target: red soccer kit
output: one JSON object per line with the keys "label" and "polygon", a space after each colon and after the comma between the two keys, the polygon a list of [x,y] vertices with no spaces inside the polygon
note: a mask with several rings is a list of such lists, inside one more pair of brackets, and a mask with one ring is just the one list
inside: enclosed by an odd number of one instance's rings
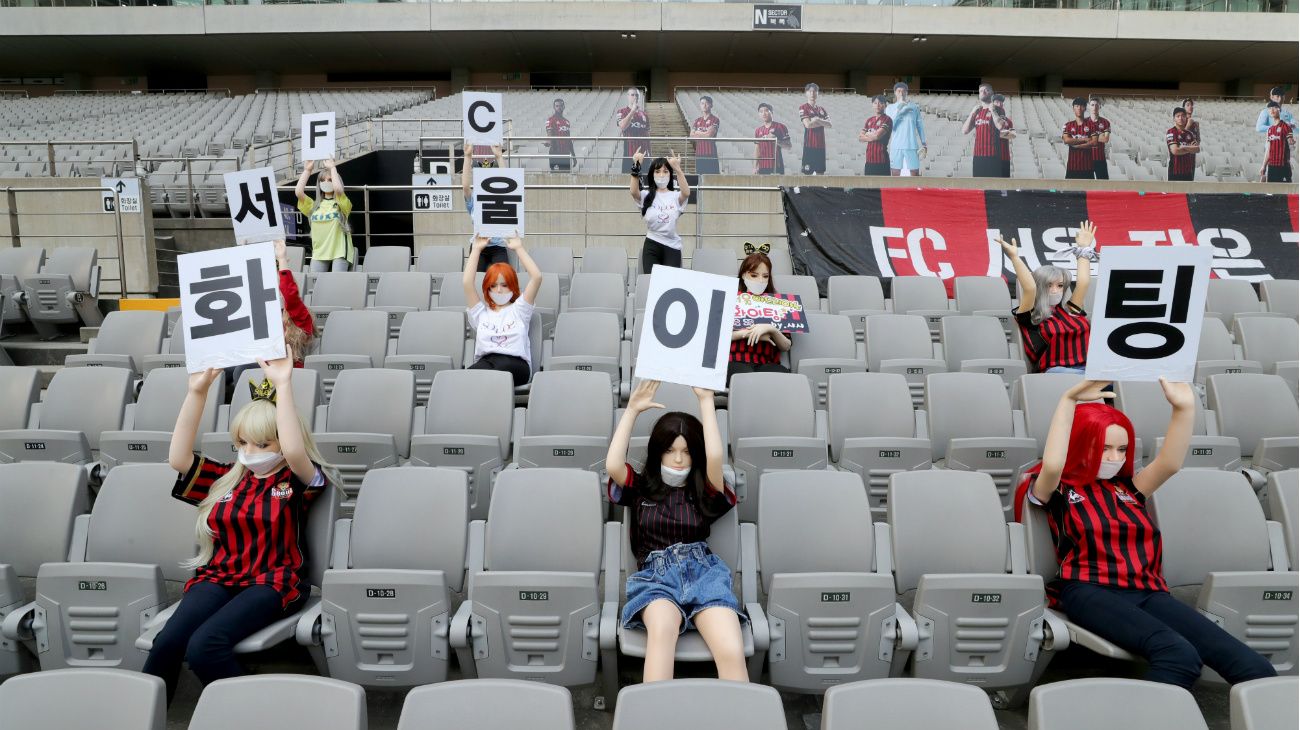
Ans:
{"label": "red soccer kit", "polygon": [[546,126],[547,136],[552,137],[549,148],[551,156],[568,156],[572,154],[573,150],[572,142],[569,138],[571,133],[571,126],[569,120],[559,115],[553,115],[547,119]]}
{"label": "red soccer kit", "polygon": [[[1010,140],[999,138],[1000,159],[1005,162],[1009,162],[1011,158],[1010,151]],[[1010,131],[1014,131],[1015,127],[1013,122],[1009,116],[1003,118],[1007,124],[1001,131],[1005,132]]]}
{"label": "red soccer kit", "polygon": [[1266,138],[1268,142],[1268,152],[1266,165],[1276,167],[1283,167],[1290,164],[1291,151],[1290,139],[1293,133],[1292,127],[1284,121],[1279,119],[1278,123],[1268,128]]}
{"label": "red soccer kit", "polygon": [[998,157],[998,132],[991,110],[983,107],[974,114],[975,145],[973,153],[975,157]]}
{"label": "red soccer kit", "polygon": [[1032,323],[1032,310],[1024,312],[1012,312],[1020,328],[1025,352],[1036,365],[1036,372],[1044,372],[1053,367],[1084,367],[1090,331],[1090,323],[1085,312],[1067,300],[1055,308],[1053,314],[1036,325]]}
{"label": "red soccer kit", "polygon": [[[622,133],[625,140],[625,153],[626,157],[632,157],[638,150],[648,154],[649,150],[649,143],[636,139],[649,137],[650,131],[648,118],[643,110],[638,110],[632,116],[631,121]],[[624,107],[618,110],[619,119],[626,117],[631,111],[630,107]]]}
{"label": "red soccer kit", "polygon": [[[1173,175],[1182,175],[1191,174],[1195,167],[1195,154],[1175,155],[1170,152],[1169,173]],[[1196,143],[1195,135],[1189,130],[1185,129],[1181,131],[1176,127],[1171,127],[1166,131],[1165,141],[1167,146],[1176,143],[1180,146],[1192,145]]]}
{"label": "red soccer kit", "polygon": [[888,142],[892,127],[892,120],[887,114],[883,113],[866,119],[862,131],[869,133],[884,129],[884,133],[873,142],[867,142],[865,163],[889,163]]}
{"label": "red soccer kit", "polygon": [[[1109,120],[1103,117],[1099,117],[1094,120],[1089,120],[1092,126],[1093,133],[1098,135],[1111,132],[1111,124]],[[1094,162],[1106,162],[1105,143],[1099,143],[1092,151],[1092,158]]]}
{"label": "red soccer kit", "polygon": [[754,136],[762,141],[757,144],[758,168],[761,171],[781,170],[780,157],[780,150],[778,146],[778,142],[789,138],[788,128],[783,124],[773,121],[770,128],[762,124],[754,131]]}
{"label": "red soccer kit", "polygon": [[[1067,166],[1067,171],[1084,172],[1092,173],[1094,156],[1092,149],[1071,146],[1068,151]],[[1062,134],[1073,140],[1086,140],[1090,138],[1094,129],[1090,121],[1085,119],[1084,121],[1071,120],[1064,125]]]}
{"label": "red soccer kit", "polygon": [[[717,131],[720,127],[720,120],[713,113],[706,116],[702,116],[695,119],[692,125],[693,130],[699,132],[707,131],[711,127],[715,129],[714,134],[716,135]],[[717,155],[716,144],[711,139],[697,138],[695,142],[695,148],[697,157],[713,157]]]}
{"label": "red soccer kit", "polygon": [[[826,148],[825,137],[825,127],[814,127],[804,129],[804,137],[803,146],[812,149],[822,149]],[[815,119],[828,120],[828,114],[824,107],[805,103],[799,107],[800,120]]]}

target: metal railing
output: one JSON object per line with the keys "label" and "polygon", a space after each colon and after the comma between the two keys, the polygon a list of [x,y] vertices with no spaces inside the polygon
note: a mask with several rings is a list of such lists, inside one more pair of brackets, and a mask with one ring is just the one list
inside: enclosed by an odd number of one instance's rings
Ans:
{"label": "metal railing", "polygon": [[[126,297],[129,293],[126,285],[124,259],[124,238],[121,205],[114,205],[112,211],[106,211],[99,205],[96,210],[87,212],[70,212],[66,210],[47,212],[25,212],[18,208],[18,195],[30,194],[94,193],[102,196],[106,192],[116,196],[114,189],[104,186],[68,187],[5,187],[0,190],[5,197],[9,224],[9,236],[15,248],[22,244],[21,219],[25,217],[52,217],[64,219],[70,216],[99,216],[112,214],[114,222],[115,257],[98,256],[99,260],[111,260],[117,262],[117,277],[101,278],[101,283],[117,281],[119,297]],[[61,239],[103,239],[107,236],[102,233],[54,233],[42,232],[32,237],[42,240]]]}
{"label": "metal railing", "polygon": [[[55,147],[68,146],[129,146],[131,151],[129,160],[132,170],[138,166],[139,158],[138,143],[133,139],[128,140],[0,140],[0,148],[21,146],[26,147],[45,147],[46,152],[47,176],[52,177],[57,176],[57,162],[55,152]],[[122,163],[121,158],[85,158],[85,162],[107,162]],[[70,167],[74,165],[76,161],[67,161]]]}
{"label": "metal railing", "polygon": [[[1216,12],[1296,12],[1297,0],[804,0],[804,4],[830,4],[841,5],[987,7],[1027,9],[1066,9]],[[371,3],[375,0],[0,0],[0,8],[13,7],[107,7],[140,6],[268,5],[301,4],[311,5],[362,2]],[[482,0],[378,0],[382,2],[473,2]],[[656,2],[695,2],[701,0],[652,0]]]}
{"label": "metal railing", "polygon": [[[514,136],[503,135],[503,157],[507,161],[572,157],[580,162],[622,160],[628,157],[621,149],[623,144],[630,140],[648,142],[645,167],[655,157],[675,152],[682,158],[684,167],[695,168],[686,164],[698,158],[695,146],[701,142],[750,144],[777,143],[774,138],[736,137],[723,137],[701,138],[673,136],[628,137],[618,136],[576,136],[562,137],[540,136]],[[549,152],[531,153],[514,152],[514,143],[535,143],[544,141],[591,142],[590,148],[578,155],[576,151],[571,155],[554,155]],[[426,142],[443,142],[446,149],[453,150],[464,146],[459,135],[423,136],[418,139],[418,154],[422,160],[434,156],[426,154]],[[720,161],[773,161],[777,157],[737,156],[726,156],[720,154],[713,156]],[[596,148],[607,144],[612,145],[613,154],[602,154]],[[593,174],[605,174],[610,171],[597,169],[589,171]],[[575,167],[571,172],[582,172]]]}

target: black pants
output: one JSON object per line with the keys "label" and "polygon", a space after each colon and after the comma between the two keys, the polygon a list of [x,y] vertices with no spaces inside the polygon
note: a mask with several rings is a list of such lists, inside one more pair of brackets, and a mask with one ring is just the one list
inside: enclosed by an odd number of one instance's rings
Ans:
{"label": "black pants", "polygon": [[998,157],[990,156],[974,156],[972,166],[972,175],[975,177],[990,177],[992,178],[1001,177],[1001,161]]}
{"label": "black pants", "polygon": [[1094,161],[1093,175],[1095,179],[1104,180],[1109,180],[1108,163],[1104,160],[1099,161]]}
{"label": "black pants", "polygon": [[826,169],[825,155],[826,151],[824,148],[815,148],[804,146],[802,156],[802,172],[805,174],[824,174]]}
{"label": "black pants", "polygon": [[719,159],[714,155],[699,155],[696,159],[696,174],[720,174]]}
{"label": "black pants", "polygon": [[220,679],[244,675],[248,672],[235,658],[234,647],[248,636],[297,609],[301,602],[283,608],[281,595],[272,587],[263,584],[240,589],[207,582],[198,582],[186,591],[177,609],[156,638],[142,671],[165,680],[169,703],[174,695],[183,660],[205,685]]}
{"label": "black pants", "polygon": [[508,372],[513,376],[515,387],[528,383],[531,376],[531,369],[529,365],[523,358],[497,353],[487,353],[467,369],[484,369]]}
{"label": "black pants", "polygon": [[646,238],[643,244],[643,249],[641,255],[642,273],[650,274],[654,265],[659,264],[672,267],[681,268],[682,264],[682,253],[680,249],[671,248],[649,238]]}
{"label": "black pants", "polygon": [[728,363],[727,378],[726,382],[729,385],[731,379],[735,374],[742,373],[774,372],[775,373],[790,373],[789,369],[779,363],[767,364],[757,364],[734,361]]}
{"label": "black pants", "polygon": [[1166,592],[1109,588],[1081,581],[1063,581],[1060,597],[1062,607],[1070,620],[1127,650],[1148,659],[1147,680],[1177,685],[1189,690],[1200,676],[1202,665],[1209,666],[1231,684],[1277,675],[1267,659],[1232,636],[1192,607],[1182,603]]}
{"label": "black pants", "polygon": [[1006,178],[1011,178],[1011,161],[1008,159],[1000,159],[1001,169],[1001,177]]}
{"label": "black pants", "polygon": [[1267,174],[1266,181],[1272,183],[1292,183],[1292,169],[1289,164],[1282,166],[1275,166],[1271,165],[1267,166]]}
{"label": "black pants", "polygon": [[565,156],[561,157],[551,157],[549,166],[551,171],[570,171],[571,169],[572,158],[569,156]]}
{"label": "black pants", "polygon": [[868,176],[877,175],[889,176],[891,174],[888,161],[885,162],[875,163],[868,162],[864,164],[864,172],[863,174]]}
{"label": "black pants", "polygon": [[1195,170],[1194,167],[1192,169],[1184,173],[1175,173],[1170,167],[1168,174],[1168,181],[1194,181]]}
{"label": "black pants", "polygon": [[1067,169],[1065,179],[1094,179],[1094,170],[1071,170]]}
{"label": "black pants", "polygon": [[509,263],[508,248],[504,246],[495,246],[489,245],[482,250],[479,257],[477,268],[477,272],[485,272],[492,265],[496,263]]}

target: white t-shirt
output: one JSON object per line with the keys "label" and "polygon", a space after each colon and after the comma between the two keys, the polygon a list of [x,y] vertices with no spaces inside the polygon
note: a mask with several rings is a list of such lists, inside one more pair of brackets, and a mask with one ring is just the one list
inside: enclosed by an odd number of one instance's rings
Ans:
{"label": "white t-shirt", "polygon": [[[680,191],[672,190],[657,192],[652,205],[646,210],[644,217],[647,227],[647,237],[667,247],[680,250],[682,246],[682,240],[676,230],[677,221],[686,206],[680,199]],[[641,202],[637,205],[639,211],[650,191],[643,189],[640,193]]]}
{"label": "white t-shirt", "polygon": [[474,357],[476,361],[487,354],[503,354],[522,358],[531,365],[531,345],[529,335],[529,326],[535,306],[527,302],[521,296],[511,304],[494,310],[490,309],[481,301],[468,309],[468,321],[476,332]]}

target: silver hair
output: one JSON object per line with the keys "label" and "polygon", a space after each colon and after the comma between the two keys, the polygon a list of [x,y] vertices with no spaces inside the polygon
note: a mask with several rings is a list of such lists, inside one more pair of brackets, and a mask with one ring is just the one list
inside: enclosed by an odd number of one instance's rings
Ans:
{"label": "silver hair", "polygon": [[1057,266],[1049,264],[1038,267],[1033,271],[1032,276],[1036,290],[1034,303],[1031,312],[1031,320],[1035,325],[1053,316],[1054,309],[1049,300],[1049,286],[1056,281],[1063,283],[1062,302],[1068,300],[1071,294],[1072,282],[1069,272]]}

